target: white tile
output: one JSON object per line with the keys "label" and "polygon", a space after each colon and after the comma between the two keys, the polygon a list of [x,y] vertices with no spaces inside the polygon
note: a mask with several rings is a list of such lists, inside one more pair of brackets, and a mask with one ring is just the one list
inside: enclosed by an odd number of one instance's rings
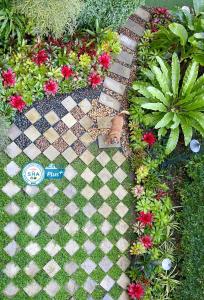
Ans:
{"label": "white tile", "polygon": [[52,257],[54,257],[61,249],[61,247],[57,244],[55,240],[51,240],[44,248],[45,251]]}
{"label": "white tile", "polygon": [[47,203],[49,204],[44,208],[44,210],[49,216],[53,216],[57,214],[58,213],[60,209],[55,203],[51,201],[52,202]]}
{"label": "white tile", "polygon": [[109,275],[106,275],[103,280],[102,279],[101,285],[106,291],[110,291],[113,286],[115,282]]}
{"label": "white tile", "polygon": [[44,290],[51,298],[55,297],[55,296],[58,292],[60,290],[60,286],[59,285],[55,280],[51,280],[46,286],[44,289]]}
{"label": "white tile", "polygon": [[44,189],[44,190],[48,195],[49,197],[53,197],[59,190],[56,186],[55,184],[51,183],[47,185]]}
{"label": "white tile", "polygon": [[12,221],[13,222],[8,223],[4,228],[4,232],[11,238],[13,238],[19,231],[19,227],[16,223]]}
{"label": "white tile", "polygon": [[14,216],[12,215],[16,215],[19,211],[20,209],[18,205],[13,201],[9,203],[8,203],[5,208],[5,210],[8,214]]}
{"label": "white tile", "polygon": [[35,202],[31,201],[26,207],[25,209],[30,216],[33,217],[38,213],[40,209],[39,207]]}
{"label": "white tile", "polygon": [[77,223],[73,220],[73,219],[69,221],[64,228],[71,236],[73,236],[79,231],[79,227]]}
{"label": "white tile", "polygon": [[56,262],[54,259],[50,260],[43,268],[43,269],[48,275],[48,276],[52,278],[53,277],[59,272],[61,268]]}
{"label": "white tile", "polygon": [[9,262],[5,267],[3,271],[7,276],[7,277],[11,278],[11,279],[15,277],[18,272],[20,271],[20,267],[13,262]]}
{"label": "white tile", "polygon": [[2,190],[5,194],[11,198],[15,195],[20,191],[20,189],[13,181],[9,181],[2,189]]}
{"label": "white tile", "polygon": [[9,297],[10,298],[14,297],[17,293],[18,293],[19,289],[15,284],[11,282],[12,283],[9,283],[6,287],[3,292],[5,296]]}
{"label": "white tile", "polygon": [[24,288],[24,290],[29,297],[33,297],[38,294],[41,290],[41,286],[34,280]]}
{"label": "white tile", "polygon": [[20,250],[20,246],[18,245],[16,241],[12,240],[14,241],[12,241],[4,248],[4,252],[5,250],[7,254],[12,257],[16,255]]}
{"label": "white tile", "polygon": [[36,255],[40,250],[40,246],[38,245],[39,244],[31,241],[25,248],[25,251],[32,257]]}
{"label": "white tile", "polygon": [[40,270],[40,269],[37,264],[33,261],[30,261],[28,265],[24,268],[25,273],[30,277],[34,277]]}
{"label": "white tile", "polygon": [[20,171],[21,170],[17,164],[13,161],[11,161],[4,169],[7,174],[11,177],[13,177],[17,175]]}
{"label": "white tile", "polygon": [[32,237],[36,237],[38,234],[41,228],[37,223],[32,220],[31,220],[25,228],[25,232],[30,236]]}
{"label": "white tile", "polygon": [[77,252],[79,250],[79,246],[74,240],[70,239],[68,243],[67,241],[67,243],[64,248],[65,248],[65,249],[69,254],[69,255],[73,256],[75,252]]}

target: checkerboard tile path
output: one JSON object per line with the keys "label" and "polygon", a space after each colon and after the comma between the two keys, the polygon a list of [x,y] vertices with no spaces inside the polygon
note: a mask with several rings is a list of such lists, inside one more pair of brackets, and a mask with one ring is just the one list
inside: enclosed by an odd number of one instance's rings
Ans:
{"label": "checkerboard tile path", "polygon": [[[6,258],[2,270],[4,280],[1,299],[25,299],[34,297],[36,299],[69,299],[82,300],[92,299],[96,300],[109,299],[126,299],[125,290],[129,281],[125,273],[130,263],[127,252],[129,244],[128,237],[128,230],[131,218],[128,208],[132,200],[129,194],[129,163],[120,151],[111,149],[104,151],[99,150],[97,144],[93,143],[85,151],[69,164],[63,154],[59,154],[53,162],[66,165],[65,177],[61,180],[52,182],[45,180],[39,187],[30,187],[23,183],[21,179],[22,162],[30,161],[23,152],[11,160],[5,155],[5,164],[3,171],[8,180],[1,185],[0,194],[5,200],[4,211],[6,215],[2,236],[4,241],[3,252]],[[38,156],[40,163],[45,164],[50,162],[43,153]],[[31,120],[34,125],[36,117]]]}

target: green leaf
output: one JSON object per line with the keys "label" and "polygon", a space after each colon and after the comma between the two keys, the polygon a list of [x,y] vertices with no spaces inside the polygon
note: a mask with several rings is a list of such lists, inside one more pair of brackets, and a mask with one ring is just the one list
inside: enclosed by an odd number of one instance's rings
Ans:
{"label": "green leaf", "polygon": [[164,60],[163,60],[158,56],[156,56],[156,59],[159,64],[162,71],[166,79],[167,83],[171,82],[170,81],[170,78],[169,73],[170,75],[170,70],[169,65],[164,62]]}
{"label": "green leaf", "polygon": [[179,118],[178,114],[174,113],[173,122],[173,126],[172,124],[171,129],[174,129],[178,127],[180,123],[180,116]]}
{"label": "green leaf", "polygon": [[195,33],[194,36],[196,39],[204,39],[204,32],[198,32],[200,33]]}
{"label": "green leaf", "polygon": [[146,82],[140,82],[138,81],[137,83],[137,81],[133,83],[132,88],[137,91],[142,95],[147,98],[151,98],[152,97],[151,93],[148,92],[147,87],[151,86]]}
{"label": "green leaf", "polygon": [[167,112],[169,113],[165,114],[163,118],[156,124],[155,128],[158,129],[164,127],[165,127],[172,121],[174,114],[171,112]]}
{"label": "green leaf", "polygon": [[196,62],[192,62],[188,67],[185,74],[183,81],[182,90],[182,96],[184,96],[191,92],[192,89],[196,81],[198,74],[199,64]]}
{"label": "green leaf", "polygon": [[152,69],[154,73],[159,84],[160,85],[163,92],[164,93],[169,93],[170,91],[168,84],[168,82],[167,82],[165,77],[161,70],[158,67],[154,66],[153,65]]}
{"label": "green leaf", "polygon": [[192,89],[192,91],[200,91],[198,90],[204,86],[204,75],[203,75],[199,77],[196,81]]}
{"label": "green leaf", "polygon": [[191,125],[190,126],[186,118],[185,117],[181,117],[181,127],[184,135],[185,145],[186,147],[189,144],[192,138],[193,132]]}
{"label": "green leaf", "polygon": [[176,53],[173,53],[172,60],[172,88],[174,96],[177,96],[178,94],[179,85],[180,79],[180,62],[178,57]]}
{"label": "green leaf", "polygon": [[196,15],[196,16],[200,14],[202,12],[204,12],[204,1],[202,0],[193,0],[193,4]]}
{"label": "green leaf", "polygon": [[165,106],[161,103],[157,103],[159,102],[155,103],[145,103],[141,105],[141,107],[147,109],[155,111],[166,112],[167,110]]}
{"label": "green leaf", "polygon": [[170,135],[168,140],[165,152],[168,156],[176,147],[178,142],[179,136],[179,127],[178,127],[174,129],[171,129]]}
{"label": "green leaf", "polygon": [[188,111],[190,112],[186,113],[186,115],[191,117],[200,124],[200,125],[204,130],[204,114],[200,112]]}
{"label": "green leaf", "polygon": [[166,135],[167,131],[167,129],[163,127],[164,128],[160,128],[158,131],[158,135],[159,139],[164,136]]}
{"label": "green leaf", "polygon": [[180,41],[182,46],[185,46],[187,42],[188,38],[188,33],[184,26],[178,23],[171,23],[169,26],[169,28],[173,34],[174,32],[174,34],[179,37]]}
{"label": "green leaf", "polygon": [[147,88],[148,92],[150,92],[153,97],[159,100],[164,104],[165,104],[167,107],[169,103],[168,101],[162,92],[156,88],[152,86],[150,86]]}
{"label": "green leaf", "polygon": [[193,102],[191,103],[187,103],[183,105],[183,108],[186,110],[192,111],[194,110],[198,110],[202,111],[200,110],[204,109],[204,95],[201,96],[196,98],[195,98]]}

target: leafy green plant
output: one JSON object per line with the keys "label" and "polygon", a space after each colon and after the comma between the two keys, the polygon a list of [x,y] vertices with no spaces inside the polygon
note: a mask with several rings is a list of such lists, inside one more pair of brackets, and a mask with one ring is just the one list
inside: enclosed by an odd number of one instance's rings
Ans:
{"label": "leafy green plant", "polygon": [[0,151],[4,150],[9,141],[8,135],[8,131],[10,126],[10,124],[7,118],[3,116],[0,115]]}
{"label": "leafy green plant", "polygon": [[166,135],[170,130],[170,133],[166,148],[166,154],[171,153],[175,148],[178,142],[180,131],[183,133],[186,147],[189,144],[193,134],[193,130],[198,131],[203,137],[204,133],[204,106],[203,87],[204,77],[203,75],[197,79],[198,75],[198,63],[194,62],[190,63],[185,73],[183,80],[180,68],[180,63],[177,54],[174,52],[172,59],[172,64],[171,69],[160,57],[156,57],[160,67],[154,66],[145,74],[149,76],[150,83],[149,81],[143,82],[138,81],[133,84],[133,89],[138,92],[138,96],[132,99],[133,105],[140,106],[144,109],[144,113],[143,122],[158,129],[158,135],[160,138]]}
{"label": "leafy green plant", "polygon": [[34,22],[34,32],[39,35],[46,35],[50,34],[50,33],[56,37],[61,37],[66,30],[69,34],[73,33],[76,27],[77,23],[77,18],[82,8],[82,4],[83,4],[81,0],[48,0],[50,1],[44,0],[16,0],[15,4],[18,10]]}

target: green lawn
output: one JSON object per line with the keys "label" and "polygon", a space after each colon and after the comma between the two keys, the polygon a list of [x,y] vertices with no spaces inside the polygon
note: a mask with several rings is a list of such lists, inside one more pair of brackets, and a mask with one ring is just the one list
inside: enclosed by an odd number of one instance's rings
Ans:
{"label": "green lawn", "polygon": [[145,2],[147,6],[162,6],[170,8],[172,8],[176,6],[191,5],[192,5],[193,1],[194,0],[178,0],[180,1],[176,0],[146,0]]}

